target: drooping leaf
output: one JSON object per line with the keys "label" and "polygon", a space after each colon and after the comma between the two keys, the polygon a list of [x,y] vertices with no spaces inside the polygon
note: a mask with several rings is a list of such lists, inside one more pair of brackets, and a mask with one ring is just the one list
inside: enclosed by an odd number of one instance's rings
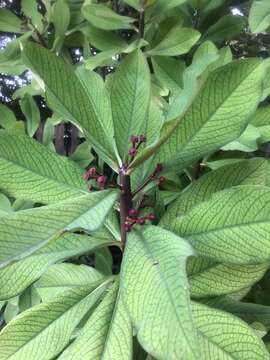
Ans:
{"label": "drooping leaf", "polygon": [[116,141],[119,152],[123,160],[128,154],[128,150],[131,146],[130,139],[132,135],[136,135],[145,134],[150,100],[150,72],[145,58],[141,51],[137,50],[126,57],[125,60],[121,63],[113,77],[112,84],[110,90],[111,96],[112,110],[115,132]]}
{"label": "drooping leaf", "polygon": [[209,28],[204,34],[203,38],[206,39],[219,43],[225,40],[230,40],[241,32],[246,24],[246,18],[242,16],[237,16],[230,14],[220,18],[215,24],[209,27]]}
{"label": "drooping leaf", "polygon": [[31,95],[27,94],[25,94],[25,96],[21,99],[20,104],[22,111],[24,114],[26,118],[27,122],[27,130],[28,134],[30,137],[34,136],[34,135],[38,128],[40,121],[40,112],[38,107],[35,101]]}
{"label": "drooping leaf", "polygon": [[98,28],[106,30],[130,29],[134,28],[132,24],[134,21],[134,19],[130,17],[120,15],[115,12],[109,7],[104,4],[100,4],[86,3],[82,8],[82,13],[85,18],[93,25]]}
{"label": "drooping leaf", "polygon": [[73,344],[69,346],[59,359],[68,360],[70,359],[77,360],[83,359],[88,360],[117,360],[119,359],[132,360],[132,345],[133,337],[131,324],[121,296],[121,290],[118,291],[119,284],[117,280],[114,285],[107,294],[101,303],[96,309],[84,327],[81,333]]}
{"label": "drooping leaf", "polygon": [[176,218],[186,213],[193,207],[201,202],[209,199],[212,195],[214,193],[224,189],[243,184],[244,185],[261,185],[270,186],[270,182],[268,180],[270,168],[269,165],[269,161],[259,158],[256,158],[248,160],[243,160],[239,162],[227,165],[210,172],[200,178],[183,191],[177,199],[168,209],[168,210],[161,220],[160,225],[165,227],[168,225],[172,230],[175,223]]}
{"label": "drooping leaf", "polygon": [[263,31],[267,29],[270,25],[270,4],[268,0],[254,0],[252,3],[249,15],[249,24],[252,32],[254,33],[258,33]]}
{"label": "drooping leaf", "polygon": [[[29,42],[23,46],[23,58],[31,70],[38,74],[44,82],[46,86],[46,95],[50,105],[66,118],[78,124],[82,127],[90,141],[97,150],[112,167],[116,169],[117,155],[117,151],[113,136],[113,127],[110,107],[108,98],[102,81],[97,74],[89,74],[88,76],[84,73],[85,78],[80,77],[80,72],[78,73],[79,79],[75,74],[73,68],[69,65],[65,63],[59,58],[45,49],[35,44]],[[90,77],[91,81],[91,87],[87,86]]]}
{"label": "drooping leaf", "polygon": [[[197,267],[197,271],[190,274],[188,280],[189,280],[191,296],[194,298],[202,298],[211,296],[215,296],[232,293],[252,285],[261,279],[266,271],[270,267],[270,263],[255,265],[239,265],[221,264],[215,263],[203,258],[191,257],[188,263],[190,268],[190,261]],[[200,265],[196,265],[198,261]],[[199,266],[203,269],[198,269]]]}
{"label": "drooping leaf", "polygon": [[14,14],[9,10],[4,8],[0,8],[0,31],[4,32],[19,33],[23,33],[24,31],[22,28],[22,24],[20,19]]}
{"label": "drooping leaf", "polygon": [[35,281],[45,272],[48,267],[56,262],[75,256],[92,251],[101,247],[114,244],[110,239],[106,239],[84,235],[66,233],[53,239],[33,254],[0,270],[0,299],[9,299],[18,295]]}
{"label": "drooping leaf", "polygon": [[83,178],[83,171],[71,161],[52,152],[27,136],[10,134],[4,131],[0,131],[0,189],[13,196],[44,203],[52,203],[69,198],[80,196],[88,192],[87,186]]}
{"label": "drooping leaf", "polygon": [[108,286],[110,281],[108,280],[102,284],[98,283],[72,289],[67,291],[61,295],[24,312],[6,326],[0,334],[0,348],[1,346],[0,360],[6,360],[11,358],[18,360],[26,358],[41,358],[45,360],[49,360],[53,358],[69,343],[72,333],[80,321],[90,308],[94,306]]}
{"label": "drooping leaf", "polygon": [[268,187],[247,185],[233,188],[215,193],[209,200],[202,203],[192,209],[182,218],[178,218],[174,231],[181,236],[188,240],[199,254],[215,261],[236,264],[259,264],[270,260],[269,242],[270,242],[269,230],[270,224],[270,191]]}
{"label": "drooping leaf", "polygon": [[165,360],[169,358],[173,360],[181,358],[198,359],[198,349],[190,309],[187,280],[185,273],[185,264],[187,257],[193,254],[191,247],[182,239],[157,227],[149,226],[142,232],[132,232],[128,237],[122,268],[121,281],[123,292],[123,298],[137,332],[138,339],[144,349],[158,359]]}
{"label": "drooping leaf", "polygon": [[54,4],[52,10],[52,19],[55,29],[57,35],[60,36],[64,36],[65,33],[68,28],[70,20],[70,10],[66,0],[57,0]]}
{"label": "drooping leaf", "polygon": [[43,302],[46,302],[52,298],[59,295],[65,291],[69,289],[86,286],[92,283],[98,282],[100,280],[104,279],[104,276],[92,267],[84,265],[77,265],[69,263],[64,263],[60,264],[56,264],[49,267],[49,268],[41,277],[35,284],[35,288],[36,288]]}
{"label": "drooping leaf", "polygon": [[160,161],[166,164],[168,168],[171,166],[177,167],[178,171],[205,155],[215,151],[220,147],[239,137],[247,125],[249,118],[255,110],[261,97],[262,77],[264,73],[264,69],[261,62],[257,60],[249,59],[251,60],[242,60],[233,62],[211,73],[191,106],[184,117],[173,125],[174,130],[168,141],[160,148]]}
{"label": "drooping leaf", "polygon": [[198,330],[198,336],[201,352],[200,359],[204,360],[217,359],[231,360],[229,359],[240,360],[252,359],[257,360],[269,360],[269,355],[262,341],[250,327],[246,323],[231,315],[222,311],[214,309],[198,303],[192,303],[192,309],[195,323]]}
{"label": "drooping leaf", "polygon": [[192,28],[183,28],[176,26],[171,29],[167,34],[162,41],[153,48],[148,51],[147,50],[147,54],[153,56],[172,56],[181,55],[187,53],[191,48],[200,38],[200,33]]}
{"label": "drooping leaf", "polygon": [[[66,230],[81,228],[91,231],[96,230],[104,221],[109,211],[113,205],[117,197],[117,192],[108,190],[89,194],[73,199],[64,201],[51,205],[22,211],[0,218],[0,248],[1,252],[0,259],[0,268],[10,264],[12,261],[20,259],[29,255],[43,246],[55,236]],[[16,247],[13,246],[16,241]]]}

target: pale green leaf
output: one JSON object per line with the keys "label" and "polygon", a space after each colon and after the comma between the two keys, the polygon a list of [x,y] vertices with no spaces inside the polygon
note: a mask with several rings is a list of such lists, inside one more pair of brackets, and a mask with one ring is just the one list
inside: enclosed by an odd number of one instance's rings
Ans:
{"label": "pale green leaf", "polygon": [[13,319],[16,317],[19,312],[19,297],[15,297],[15,298],[9,300],[6,305],[3,316],[6,323],[8,323]]}
{"label": "pale green leaf", "polygon": [[[78,197],[79,198],[64,201],[51,205],[22,211],[0,218],[0,267],[3,267],[34,252],[44,245],[55,236],[66,230],[81,228],[89,231],[93,231],[99,228],[104,221],[109,211],[112,207],[117,197],[117,192],[108,190],[106,191],[101,191]],[[13,246],[15,241],[16,247]]]}
{"label": "pale green leaf", "polygon": [[190,268],[189,262],[191,262],[193,267],[200,265],[203,269],[197,269],[197,271],[189,276],[190,291],[193,298],[201,298],[211,296],[215,296],[232,293],[252,285],[261,279],[266,271],[270,267],[270,263],[255,265],[237,265],[221,264],[215,263],[203,258],[193,257],[189,259],[188,264]]}
{"label": "pale green leaf", "polygon": [[24,31],[22,28],[22,24],[20,19],[14,14],[9,10],[4,8],[0,8],[0,31],[3,32],[19,33],[23,33]]}
{"label": "pale green leaf", "polygon": [[168,225],[172,230],[177,217],[184,214],[197,204],[210,198],[215,192],[238,185],[261,185],[270,186],[269,177],[270,168],[269,165],[269,161],[261,158],[255,158],[248,160],[243,160],[233,164],[229,164],[208,173],[203,176],[196,181],[191,183],[180,195],[175,202],[171,205],[166,213],[161,220],[160,225],[165,227]]}
{"label": "pale green leaf", "polygon": [[200,37],[200,33],[192,28],[181,28],[180,26],[176,26],[171,29],[167,34],[162,41],[153,48],[148,51],[147,54],[153,56],[172,56],[181,55],[186,53],[190,50],[192,46],[196,44]]}
{"label": "pale green leaf", "polygon": [[91,152],[91,146],[88,141],[85,141],[79,145],[74,152],[70,157],[70,159],[74,161],[81,167],[86,168],[94,159],[94,157],[92,153]]}
{"label": "pale green leaf", "polygon": [[222,311],[214,309],[198,303],[192,303],[192,307],[194,320],[198,330],[198,335],[201,352],[200,359],[203,360],[217,359],[228,360],[245,360],[249,359],[256,360],[269,360],[269,355],[262,341],[251,328],[249,328],[247,324],[235,317]]}
{"label": "pale green leaf", "polygon": [[66,350],[59,359],[68,360],[70,359],[75,360],[85,359],[86,360],[120,360],[118,359],[132,360],[132,344],[133,338],[132,329],[128,315],[124,306],[121,294],[121,289],[118,294],[118,280],[107,294],[100,304],[96,309],[84,327],[81,333],[73,344],[69,347]]}
{"label": "pale green leaf", "polygon": [[260,134],[259,143],[264,143],[270,141],[270,106],[264,106],[258,108],[251,121],[250,124],[256,127]]}
{"label": "pale green leaf", "polygon": [[10,200],[5,195],[0,193],[0,216],[3,216],[13,212],[13,209],[12,209]]}
{"label": "pale green leaf", "polygon": [[38,11],[38,4],[36,0],[22,0],[21,3],[21,9],[25,16],[31,19],[31,24],[33,25],[35,29],[41,33],[43,32],[43,28],[44,26],[43,22],[43,18],[42,14]]}
{"label": "pale green leaf", "polygon": [[[29,42],[23,48],[23,56],[26,62],[33,71],[39,75],[46,85],[46,94],[51,105],[66,118],[82,126],[86,136],[97,150],[112,167],[116,168],[117,152],[113,136],[113,127],[109,103],[103,83],[96,73],[89,75],[82,79],[79,70],[77,78],[72,67],[59,58],[45,49],[35,44]],[[89,78],[92,80],[90,89],[88,85]]]}
{"label": "pale green leaf", "polygon": [[190,309],[188,285],[185,273],[185,265],[187,257],[193,254],[191,247],[182,239],[169,232],[153,226],[149,226],[142,232],[133,231],[128,237],[122,268],[121,281],[123,292],[123,298],[137,332],[138,339],[144,349],[156,358],[161,360],[186,358],[190,359],[198,359],[198,349]]}
{"label": "pale green leaf", "polygon": [[69,7],[66,1],[67,0],[57,0],[54,4],[52,8],[52,19],[55,29],[57,35],[59,36],[63,36],[68,28],[70,20],[70,12]]}
{"label": "pale green leaf", "polygon": [[198,253],[203,256],[215,260],[213,261],[235,264],[259,264],[270,260],[270,238],[269,234],[270,222],[270,189],[263,186],[257,186],[247,185],[233,188],[215,193],[209,200],[202,203],[192,209],[183,217],[178,218],[174,231],[181,236],[188,240]]}
{"label": "pale green leaf", "polygon": [[13,128],[16,122],[16,118],[13,112],[6,106],[2,104],[0,104],[0,125],[5,129],[9,129]]}
{"label": "pale green leaf", "polygon": [[214,25],[210,26],[206,32],[204,34],[203,38],[206,39],[210,40],[214,42],[218,42],[218,43],[226,40],[230,40],[241,32],[246,24],[246,18],[242,16],[237,16],[230,14],[220,18]]}
{"label": "pale green leaf", "polygon": [[179,171],[196,160],[216,150],[227,143],[239,137],[247,125],[249,118],[254,112],[257,106],[261,96],[262,84],[262,78],[264,74],[264,70],[261,61],[251,59],[236,61],[218,69],[211,73],[201,89],[192,105],[182,119],[177,121],[174,131],[167,142],[160,148],[160,161],[166,164],[168,168],[172,166],[177,167]]}
{"label": "pale green leaf", "polygon": [[124,2],[138,11],[142,9],[143,9],[143,3],[148,1],[146,0],[147,1],[143,0],[144,1],[140,0],[124,0]]}
{"label": "pale green leaf", "polygon": [[0,189],[13,196],[31,200],[35,202],[51,203],[89,193],[88,192],[87,186],[83,178],[83,171],[73,162],[50,151],[46,148],[27,136],[10,134],[4,131],[0,131]]}
{"label": "pale green leaf", "polygon": [[49,267],[51,265],[58,261],[62,261],[68,258],[90,252],[103,246],[116,244],[109,239],[105,239],[96,237],[90,237],[86,235],[81,235],[69,233],[66,233],[53,239],[33,254],[0,270],[0,299],[8,299],[19,294],[41,276]]}
{"label": "pale green leaf", "polygon": [[102,248],[95,251],[95,268],[99,271],[105,275],[112,275],[112,271],[113,261],[112,255],[109,249],[107,248]]}
{"label": "pale green leaf", "polygon": [[61,264],[56,264],[49,267],[49,268],[41,277],[35,284],[35,288],[36,288],[43,302],[46,302],[52,298],[59,295],[65,291],[69,289],[86,286],[92,283],[94,283],[104,278],[104,276],[92,267],[84,265],[77,265],[69,263],[63,263]]}
{"label": "pale green leaf", "polygon": [[249,124],[245,130],[241,135],[239,138],[228,144],[222,147],[223,152],[224,151],[233,151],[252,152],[256,151],[258,149],[258,145],[257,143],[260,137],[260,133],[258,129],[254,126]]}
{"label": "pale green leaf", "polygon": [[131,145],[130,138],[133,135],[145,134],[147,124],[147,120],[150,101],[150,72],[145,58],[141,51],[137,50],[127,56],[123,62],[119,66],[113,77],[112,84],[110,90],[111,96],[112,110],[115,132],[115,136],[118,149],[122,159],[126,158]]}
{"label": "pale green leaf", "polygon": [[267,29],[270,25],[270,4],[268,0],[253,0],[249,15],[249,24],[252,32],[254,33],[258,33],[263,31]]}
{"label": "pale green leaf", "polygon": [[72,333],[83,317],[97,302],[109,284],[110,280],[102,284],[94,284],[69,290],[58,297],[52,299],[46,303],[41,304],[24,312],[18,316],[6,326],[0,334],[0,345],[1,349],[0,356],[0,360],[15,359],[13,360],[32,359],[37,358],[45,360],[49,360],[53,358],[69,343]]}
{"label": "pale green leaf", "polygon": [[85,19],[86,19],[93,25],[98,28],[106,30],[130,29],[132,29],[135,27],[131,24],[134,22],[134,19],[130,17],[120,15],[113,11],[111,8],[104,4],[100,4],[86,3],[82,8],[82,13]]}
{"label": "pale green leaf", "polygon": [[30,137],[34,136],[34,135],[37,130],[39,126],[40,120],[40,112],[38,107],[35,101],[31,95],[27,94],[25,94],[23,98],[20,100],[20,104],[22,111],[26,118],[27,123],[26,125],[28,134]]}

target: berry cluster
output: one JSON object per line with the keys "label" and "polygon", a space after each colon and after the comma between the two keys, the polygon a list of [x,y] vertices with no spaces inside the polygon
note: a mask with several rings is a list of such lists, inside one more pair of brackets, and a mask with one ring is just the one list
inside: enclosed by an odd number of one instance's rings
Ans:
{"label": "berry cluster", "polygon": [[92,167],[85,173],[84,178],[87,182],[88,181],[91,179],[95,179],[96,181],[96,182],[101,189],[104,189],[107,182],[107,177],[97,172],[96,168]]}
{"label": "berry cluster", "polygon": [[130,209],[124,225],[125,229],[126,232],[130,232],[135,224],[143,225],[147,222],[145,221],[151,221],[155,220],[155,215],[153,214],[152,213],[143,217],[138,217],[139,213],[140,212],[136,209]]}
{"label": "berry cluster", "polygon": [[138,136],[132,135],[130,140],[132,144],[132,146],[129,150],[128,154],[131,156],[131,160],[135,159],[134,158],[137,154],[138,150],[141,145],[142,144],[146,142],[146,137],[147,136],[143,135]]}

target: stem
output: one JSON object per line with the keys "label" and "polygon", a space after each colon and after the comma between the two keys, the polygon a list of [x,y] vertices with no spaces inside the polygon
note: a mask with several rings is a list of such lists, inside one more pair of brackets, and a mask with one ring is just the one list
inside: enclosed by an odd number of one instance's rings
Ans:
{"label": "stem", "polygon": [[121,190],[120,199],[120,211],[121,233],[121,247],[123,252],[125,247],[126,242],[127,232],[126,234],[125,225],[126,218],[128,215],[129,211],[132,207],[132,197],[130,180],[130,176],[125,174],[125,170],[121,170],[120,173],[120,186]]}
{"label": "stem", "polygon": [[145,19],[145,15],[144,10],[143,8],[140,12],[139,21],[139,34],[140,38],[143,38],[144,36],[144,31]]}

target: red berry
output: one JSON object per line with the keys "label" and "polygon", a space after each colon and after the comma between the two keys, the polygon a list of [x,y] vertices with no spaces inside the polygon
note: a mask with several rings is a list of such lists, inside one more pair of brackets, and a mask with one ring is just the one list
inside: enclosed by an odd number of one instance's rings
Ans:
{"label": "red berry", "polygon": [[138,218],[136,221],[136,223],[140,225],[144,225],[145,223],[145,218]]}
{"label": "red berry", "polygon": [[137,153],[137,152],[136,148],[131,148],[129,151],[129,155],[131,156],[135,156]]}
{"label": "red berry", "polygon": [[107,180],[106,176],[102,175],[97,178],[97,182],[100,186],[104,186]]}
{"label": "red berry", "polygon": [[147,219],[151,221],[155,220],[155,215],[151,213],[151,215],[150,213],[147,217]]}
{"label": "red berry", "polygon": [[132,144],[136,144],[139,140],[138,136],[136,136],[132,135],[131,138],[131,140]]}
{"label": "red berry", "polygon": [[139,139],[141,143],[147,142],[146,141],[146,136],[144,135],[140,135]]}
{"label": "red berry", "polygon": [[137,216],[138,214],[138,210],[136,209],[130,209],[128,213],[129,217],[133,218]]}
{"label": "red berry", "polygon": [[159,184],[161,184],[165,182],[166,180],[167,179],[163,176],[160,176],[158,180],[159,180]]}
{"label": "red berry", "polygon": [[159,163],[158,163],[155,170],[157,172],[161,172],[162,171],[164,167],[163,164]]}
{"label": "red berry", "polygon": [[130,232],[132,228],[132,225],[130,224],[126,224],[125,223],[124,228],[126,232]]}
{"label": "red berry", "polygon": [[89,169],[88,172],[90,176],[95,176],[97,172],[96,170],[97,169],[93,167]]}

